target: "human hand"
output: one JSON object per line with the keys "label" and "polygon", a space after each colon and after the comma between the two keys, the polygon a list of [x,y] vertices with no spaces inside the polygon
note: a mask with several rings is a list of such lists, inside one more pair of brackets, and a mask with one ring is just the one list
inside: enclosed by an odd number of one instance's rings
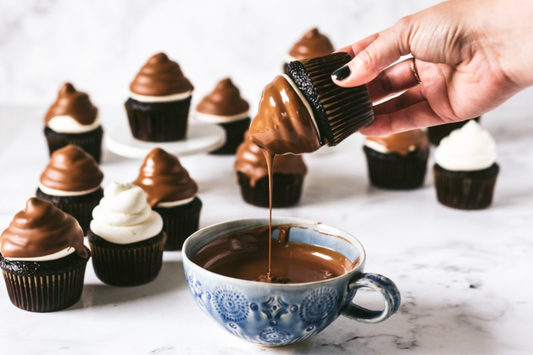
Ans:
{"label": "human hand", "polygon": [[[375,122],[360,131],[366,135],[385,135],[413,129],[469,119],[480,115],[498,106],[517,92],[533,84],[533,73],[530,62],[533,57],[533,27],[530,22],[533,17],[533,0],[516,0],[510,3],[502,0],[461,0],[442,3],[400,20],[394,26],[341,49],[356,57],[349,63],[332,74],[334,82],[343,87],[350,87],[366,84],[372,101],[377,104],[374,108]],[[411,59],[392,64],[405,55],[411,54],[416,59],[416,67],[421,83],[417,81],[411,67]],[[387,101],[379,102],[401,92],[402,94]]]}

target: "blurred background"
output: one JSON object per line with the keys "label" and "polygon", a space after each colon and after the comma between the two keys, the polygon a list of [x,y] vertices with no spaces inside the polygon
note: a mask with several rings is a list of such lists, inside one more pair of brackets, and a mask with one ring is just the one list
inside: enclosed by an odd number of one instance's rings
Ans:
{"label": "blurred background", "polygon": [[160,50],[179,63],[184,73],[194,85],[193,106],[205,94],[211,91],[220,78],[230,76],[251,105],[251,114],[255,111],[264,85],[281,72],[282,64],[291,46],[308,30],[315,26],[330,38],[335,47],[341,47],[392,25],[400,18],[439,2],[431,0],[356,0],[271,0],[267,1],[233,0],[196,0],[192,1],[160,0],[79,0],[1,0],[0,5],[0,106],[38,106],[45,110],[55,99],[62,82],[71,81],[80,91],[86,91],[97,106],[122,104],[127,99],[129,84],[146,60]]}

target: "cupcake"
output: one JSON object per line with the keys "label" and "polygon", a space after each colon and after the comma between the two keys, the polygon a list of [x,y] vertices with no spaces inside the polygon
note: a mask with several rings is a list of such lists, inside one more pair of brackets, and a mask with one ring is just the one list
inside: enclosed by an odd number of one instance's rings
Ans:
{"label": "cupcake", "polygon": [[93,266],[97,277],[105,283],[116,286],[134,286],[147,283],[156,278],[162,266],[162,256],[166,240],[166,236],[163,230],[163,222],[161,216],[152,210],[147,202],[145,194],[141,188],[132,184],[125,184],[113,183],[104,190],[104,197],[93,211],[93,216],[88,233],[88,240],[93,256]]}
{"label": "cupcake", "polygon": [[197,106],[195,112],[196,119],[206,122],[218,124],[225,130],[226,138],[225,145],[210,153],[214,154],[235,154],[238,146],[243,142],[244,134],[248,129],[250,124],[249,109],[249,105],[247,101],[242,98],[238,89],[228,77],[220,81],[212,92],[203,98]]}
{"label": "cupcake", "polygon": [[454,122],[430,127],[427,128],[427,133],[430,141],[433,145],[438,146],[440,142],[443,138],[447,136],[453,131],[462,127],[471,120],[474,120],[479,123],[481,117],[477,117],[472,119],[458,122]]}
{"label": "cupcake", "polygon": [[[235,166],[239,186],[244,200],[250,204],[261,207],[269,207],[269,185],[266,159],[261,149],[250,140],[250,136],[246,133],[245,140],[240,146],[237,151]],[[301,155],[295,155],[290,154],[276,156],[273,167],[273,199],[272,203],[273,207],[288,207],[297,204],[300,198],[303,184],[304,177],[307,171],[306,166]]]}
{"label": "cupcake", "polygon": [[80,299],[83,287],[86,265],[90,255],[89,251],[84,245],[84,238],[83,233],[77,221],[71,216],[61,211],[49,202],[36,198],[31,198],[27,201],[25,209],[16,214],[9,226],[0,236],[0,266],[6,283],[8,294],[13,304],[21,309],[34,312],[49,312],[61,310],[70,307]]}
{"label": "cupcake", "polygon": [[437,197],[440,203],[453,208],[468,210],[488,208],[492,201],[496,180],[500,169],[496,161],[496,154],[495,143],[490,134],[475,121],[471,120],[461,128],[452,132],[449,136],[443,139],[435,151],[435,159],[434,172]]}
{"label": "cupcake", "polygon": [[36,192],[37,197],[50,202],[60,209],[76,218],[82,228],[85,234],[88,230],[91,219],[92,211],[103,196],[103,191],[100,185],[103,179],[103,174],[94,159],[80,148],[74,145],[69,145],[58,150],[53,153],[49,163],[41,175],[40,179],[39,186]]}
{"label": "cupcake", "polygon": [[131,130],[133,137],[142,141],[157,142],[166,142],[182,140],[186,137],[188,122],[188,116],[193,88],[192,84],[183,74],[178,64],[170,59],[163,53],[158,53],[150,58],[134,79],[130,86],[130,97],[125,104]]}
{"label": "cupcake", "polygon": [[71,83],[65,83],[59,91],[57,99],[47,112],[45,118],[45,127],[44,131],[48,144],[50,155],[56,150],[61,148],[69,144],[74,144],[82,148],[88,153],[99,163],[101,159],[101,150],[103,131],[99,119],[97,109],[91,102],[87,94],[76,90]]}
{"label": "cupcake", "polygon": [[330,54],[334,51],[334,47],[328,37],[319,32],[318,28],[313,28],[304,34],[302,38],[293,45],[288,54],[286,63],[284,65],[284,72],[287,73],[287,64],[292,61],[305,59],[324,56]]}
{"label": "cupcake", "polygon": [[149,205],[163,218],[163,228],[167,237],[165,250],[180,250],[186,238],[198,230],[200,213],[202,206],[202,202],[196,195],[198,189],[195,181],[191,179],[186,169],[182,167],[178,159],[174,156],[159,148],[154,148],[146,157],[140,169],[139,175],[133,183],[141,187],[146,194]]}
{"label": "cupcake", "polygon": [[389,189],[413,189],[422,186],[425,177],[428,157],[429,155],[429,145],[427,136],[424,131],[417,129],[387,136],[379,137],[366,137],[363,149],[367,159],[369,178],[372,185],[382,188]]}

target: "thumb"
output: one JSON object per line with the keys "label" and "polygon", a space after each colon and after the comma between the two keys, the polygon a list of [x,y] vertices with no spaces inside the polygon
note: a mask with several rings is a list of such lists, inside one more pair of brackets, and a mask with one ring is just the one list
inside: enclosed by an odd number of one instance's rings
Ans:
{"label": "thumb", "polygon": [[[409,37],[409,28],[405,28],[406,21],[401,21],[392,27],[377,34],[372,42],[358,53],[349,63],[333,72],[332,77],[333,81],[338,85],[342,87],[352,87],[362,85],[367,83],[374,79],[381,71],[396,61],[402,56],[410,53]],[[355,42],[351,47],[360,47],[359,42]]]}

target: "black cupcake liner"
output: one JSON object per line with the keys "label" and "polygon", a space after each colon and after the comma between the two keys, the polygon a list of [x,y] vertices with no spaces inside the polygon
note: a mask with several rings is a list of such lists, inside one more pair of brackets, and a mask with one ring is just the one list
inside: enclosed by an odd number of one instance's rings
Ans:
{"label": "black cupcake liner", "polygon": [[334,146],[361,128],[373,122],[374,116],[372,105],[365,85],[352,88],[343,88],[334,84],[330,76],[333,72],[350,61],[352,57],[346,53],[334,53],[326,56],[290,62],[288,66],[288,74],[301,91],[311,107],[322,138],[329,146]]}
{"label": "black cupcake liner", "polygon": [[494,163],[490,168],[477,171],[450,171],[443,168],[436,163],[433,167],[437,197],[439,202],[449,207],[466,210],[473,210],[486,208],[491,205],[493,197],[494,189],[499,171],[499,165]]}
{"label": "black cupcake liner", "polygon": [[[298,203],[300,199],[303,183],[303,175],[291,174],[273,173],[273,208],[289,207]],[[269,207],[269,182],[267,176],[257,180],[254,186],[252,186],[250,178],[245,174],[241,172],[237,172],[238,181],[243,199],[248,203],[260,207]]]}
{"label": "black cupcake liner", "polygon": [[369,179],[372,185],[382,188],[387,189],[401,190],[414,189],[422,186],[423,184],[427,168],[427,162],[429,153],[429,149],[422,152],[413,152],[405,156],[400,155],[396,153],[384,153],[378,152],[364,145],[363,149],[365,153],[367,160]]}
{"label": "black cupcake liner", "polygon": [[53,152],[70,144],[77,145],[94,158],[97,163],[100,163],[101,159],[102,145],[103,130],[101,126],[98,127],[94,130],[87,132],[78,134],[68,133],[57,133],[45,125],[44,133],[47,140],[50,157]]}
{"label": "black cupcake liner", "polygon": [[51,312],[65,309],[75,304],[81,297],[83,286],[86,266],[88,259],[84,259],[73,253],[66,257],[56,260],[39,262],[29,261],[11,261],[4,259],[0,254],[0,264],[10,299],[13,304],[20,309],[32,312]]}
{"label": "black cupcake liner", "polygon": [[143,103],[130,98],[126,101],[125,106],[132,134],[134,138],[144,141],[153,142],[165,142],[178,141],[186,138],[188,123],[188,117],[191,100],[191,96],[186,99],[172,102],[154,103]]}
{"label": "black cupcake liner", "polygon": [[154,207],[153,210],[160,214],[163,220],[163,229],[167,237],[164,250],[169,251],[181,250],[184,242],[190,235],[198,230],[199,224],[200,213],[202,206],[201,200],[196,196],[192,201],[184,205],[167,208],[159,207]]}
{"label": "black cupcake liner", "polygon": [[56,196],[45,194],[39,187],[36,192],[36,197],[49,201],[64,212],[73,216],[78,222],[83,230],[84,234],[86,235],[92,218],[92,211],[103,197],[103,189],[101,188],[95,191],[85,195],[75,196]]}
{"label": "black cupcake liner", "polygon": [[215,150],[210,152],[210,154],[219,155],[231,155],[236,153],[238,147],[244,140],[244,136],[250,125],[251,120],[249,117],[242,119],[231,122],[217,124],[225,130],[226,140],[223,146]]}
{"label": "black cupcake liner", "polygon": [[163,231],[151,238],[143,241],[124,245],[112,243],[103,239],[95,234],[89,229],[88,234],[88,239],[93,257],[93,265],[96,276],[104,283],[115,286],[135,286],[148,283],[156,278],[162,266],[162,256],[166,239],[166,235]]}
{"label": "black cupcake liner", "polygon": [[455,122],[441,125],[429,127],[427,128],[427,132],[429,140],[433,145],[438,146],[441,140],[446,137],[454,130],[458,129],[462,127],[471,120],[474,120],[479,123],[480,117],[477,117],[472,119],[464,121],[459,122]]}

